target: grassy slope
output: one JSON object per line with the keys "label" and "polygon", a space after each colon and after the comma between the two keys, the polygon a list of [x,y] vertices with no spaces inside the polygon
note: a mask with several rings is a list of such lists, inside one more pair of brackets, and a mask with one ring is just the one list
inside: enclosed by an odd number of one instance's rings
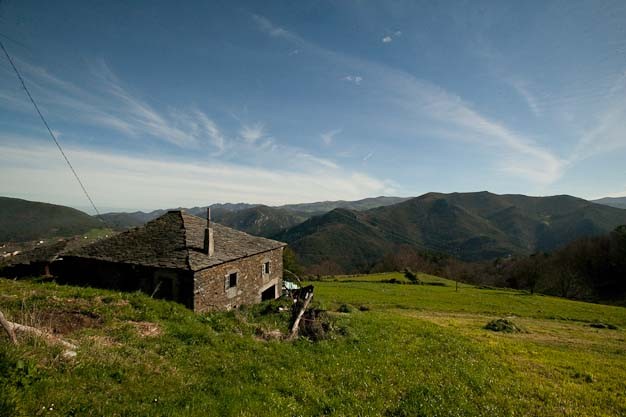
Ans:
{"label": "grassy slope", "polygon": [[0,197],[0,242],[7,241],[15,241],[19,242],[52,237],[77,235],[95,228],[100,228],[104,226],[101,221],[78,210],[69,207],[5,197]]}
{"label": "grassy slope", "polygon": [[[59,349],[46,347],[41,341],[29,340],[16,349],[0,338],[0,397],[18,403],[25,415],[382,415],[403,416],[432,415],[543,415],[614,416],[626,414],[626,309],[571,301],[504,290],[483,290],[462,285],[457,294],[452,283],[434,277],[420,276],[422,280],[449,283],[448,287],[383,284],[375,281],[393,278],[403,280],[399,273],[362,277],[344,277],[316,283],[316,301],[334,311],[342,304],[365,305],[371,310],[335,314],[337,325],[347,331],[329,340],[314,343],[302,339],[292,343],[265,341],[256,336],[260,329],[286,328],[286,316],[259,314],[263,306],[235,312],[198,316],[175,304],[152,300],[142,295],[0,280],[0,309],[16,321],[46,323],[45,311],[62,311],[86,314],[100,325],[76,330],[64,336],[81,344],[76,360],[61,359]],[[499,334],[482,329],[489,319],[510,315],[530,332],[523,334]],[[598,330],[587,325],[594,320],[617,325],[621,330]],[[157,324],[161,334],[142,336],[140,330],[150,326],[144,322]]]}

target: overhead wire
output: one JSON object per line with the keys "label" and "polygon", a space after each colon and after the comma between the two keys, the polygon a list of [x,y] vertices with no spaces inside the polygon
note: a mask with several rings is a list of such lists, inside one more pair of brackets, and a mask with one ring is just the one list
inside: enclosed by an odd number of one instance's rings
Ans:
{"label": "overhead wire", "polygon": [[91,206],[94,210],[98,218],[108,227],[108,225],[98,209],[79,176],[66,154],[39,108],[35,100],[27,87],[23,78],[4,45],[1,39],[0,42],[0,47],[3,51],[8,61],[13,69],[29,99],[47,130],[50,136],[70,169]]}

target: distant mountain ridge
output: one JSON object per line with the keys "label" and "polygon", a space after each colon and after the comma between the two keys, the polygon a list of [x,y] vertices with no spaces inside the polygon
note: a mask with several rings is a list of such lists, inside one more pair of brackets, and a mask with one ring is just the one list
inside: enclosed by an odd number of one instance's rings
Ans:
{"label": "distant mountain ridge", "polygon": [[[385,256],[405,246],[421,251],[444,253],[466,260],[481,260],[512,255],[524,255],[539,251],[550,251],[577,238],[605,234],[622,224],[626,224],[626,210],[610,207],[569,196],[531,197],[520,195],[498,195],[487,192],[472,193],[430,193],[411,199],[398,198],[400,202],[392,204],[397,198],[382,197],[351,202],[326,202],[274,207],[244,203],[230,204],[216,204],[211,207],[213,221],[256,235],[269,237],[287,242],[305,267],[326,264],[330,270],[349,273],[367,271]],[[66,207],[2,197],[0,201],[0,240],[29,240],[53,236],[70,236],[103,226],[100,221],[80,211]],[[149,213],[108,213],[103,215],[108,225],[118,229],[139,226],[167,211],[156,210]],[[312,215],[323,207],[342,205],[350,207],[363,207],[378,203],[383,205],[361,211],[338,207],[322,214]],[[205,216],[207,207],[194,207],[187,210],[193,214]]]}
{"label": "distant mountain ridge", "polygon": [[626,224],[626,211],[593,203],[572,196],[531,197],[520,195],[498,195],[487,192],[442,194],[430,193],[394,205],[358,212],[342,209],[336,209],[326,214],[314,217],[273,237],[287,242],[305,266],[326,262],[334,264],[335,269],[348,273],[366,270],[400,245],[408,245],[416,249],[446,253],[467,260],[481,260],[517,254],[528,254],[538,251],[550,251],[579,237],[605,234],[622,224]]}
{"label": "distant mountain ridge", "polygon": [[[282,230],[297,225],[313,215],[323,214],[336,208],[345,208],[353,210],[364,210],[398,203],[407,200],[407,197],[391,197],[381,196],[353,201],[346,201],[342,200],[295,204],[279,206],[269,206],[257,204],[239,203],[219,203],[208,206],[187,208],[185,210],[190,213],[201,217],[205,217],[207,207],[211,207],[211,213],[213,220],[230,227],[261,236],[268,237]],[[168,211],[163,209],[150,212],[112,213],[106,213],[101,216],[117,230],[121,230],[142,225]]]}
{"label": "distant mountain ridge", "polygon": [[626,197],[606,197],[604,198],[599,199],[595,200],[592,200],[592,202],[609,206],[617,208],[626,209]]}
{"label": "distant mountain ridge", "polygon": [[101,228],[105,226],[100,220],[85,213],[69,207],[40,202],[35,202],[16,198],[0,197],[0,242],[6,242],[10,241],[17,242],[56,237],[66,237],[84,233],[92,229]]}
{"label": "distant mountain ridge", "polygon": [[321,214],[339,208],[359,211],[368,210],[374,208],[396,204],[407,200],[413,197],[394,197],[378,196],[380,197],[375,197],[352,201],[339,200],[335,201],[327,201],[310,203],[290,204],[277,207],[279,208],[307,213],[312,213]]}

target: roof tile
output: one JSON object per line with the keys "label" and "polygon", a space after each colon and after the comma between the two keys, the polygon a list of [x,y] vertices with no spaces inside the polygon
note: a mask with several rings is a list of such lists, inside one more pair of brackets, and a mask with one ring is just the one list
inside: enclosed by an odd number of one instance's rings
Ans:
{"label": "roof tile", "polygon": [[203,251],[206,220],[181,211],[171,211],[145,225],[100,241],[88,246],[66,253],[67,256],[81,257],[149,266],[182,269],[196,271],[237,259],[285,246],[284,243],[247,234],[216,223],[212,222],[215,249],[212,257]]}

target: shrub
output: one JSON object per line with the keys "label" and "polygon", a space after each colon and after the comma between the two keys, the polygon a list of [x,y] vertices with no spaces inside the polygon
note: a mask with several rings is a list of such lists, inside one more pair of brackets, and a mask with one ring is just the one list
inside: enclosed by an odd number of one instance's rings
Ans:
{"label": "shrub", "polygon": [[511,321],[506,319],[498,319],[488,322],[484,329],[491,330],[496,332],[515,333],[526,332],[525,330]]}
{"label": "shrub", "polygon": [[353,309],[350,305],[346,304],[342,304],[338,309],[338,312],[345,313],[350,313],[354,310]]}
{"label": "shrub", "polygon": [[341,333],[341,329],[337,328],[336,324],[330,315],[325,310],[317,309],[309,309],[303,314],[303,319],[300,323],[299,330],[300,335],[313,341],[317,341],[326,339],[333,338],[334,334],[338,332]]}
{"label": "shrub", "polygon": [[591,327],[601,329],[605,329],[618,330],[618,327],[612,324],[596,322],[597,323],[592,323],[588,325]]}
{"label": "shrub", "polygon": [[413,284],[421,284],[421,282],[418,277],[416,273],[414,273],[411,269],[407,268],[405,268],[404,271],[404,276]]}

